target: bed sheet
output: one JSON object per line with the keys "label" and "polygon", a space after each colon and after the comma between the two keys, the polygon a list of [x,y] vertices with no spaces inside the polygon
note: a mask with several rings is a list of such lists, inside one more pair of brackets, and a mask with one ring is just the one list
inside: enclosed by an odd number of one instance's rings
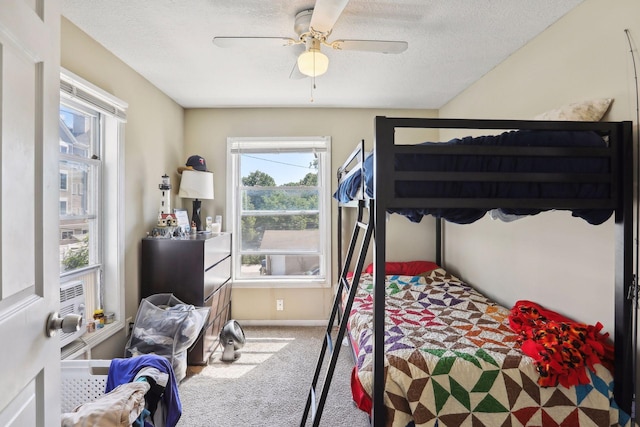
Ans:
{"label": "bed sheet", "polygon": [[[595,365],[595,372],[588,372],[590,383],[571,387],[540,387],[537,382],[539,376],[533,360],[520,351],[517,337],[508,324],[509,310],[494,303],[440,267],[424,276],[387,276],[386,291],[385,373],[386,383],[384,399],[387,410],[387,426],[404,427],[413,420],[416,426],[607,426],[630,425],[630,417],[618,409],[613,398],[613,375],[603,365]],[[372,275],[364,274],[361,278],[349,319],[349,331],[358,342],[357,379],[370,396],[372,388],[373,292]]]}
{"label": "bed sheet", "polygon": [[[400,154],[394,157],[395,171],[407,171],[512,172],[577,173],[608,173],[610,169],[607,159],[596,157],[556,157],[445,155],[413,154]],[[419,198],[463,197],[490,198],[550,198],[554,199],[575,198],[587,199],[608,197],[610,190],[608,183],[575,183],[481,182],[428,182],[398,181],[395,186],[396,197]],[[469,145],[547,147],[606,147],[607,143],[596,132],[584,131],[509,131],[498,135],[458,138],[445,142],[426,142],[421,145]],[[461,224],[472,223],[483,217],[490,209],[450,208],[421,208],[417,209],[394,209],[389,211],[403,215],[413,222],[420,222],[423,216],[431,215]],[[337,201],[346,202],[358,197],[363,177],[361,173],[353,173],[339,185],[333,196]],[[612,209],[573,209],[572,215],[583,219],[592,224],[602,224],[612,215]],[[363,164],[366,196],[373,197],[373,155],[369,155]],[[500,210],[504,215],[535,215],[544,209],[510,208]]]}

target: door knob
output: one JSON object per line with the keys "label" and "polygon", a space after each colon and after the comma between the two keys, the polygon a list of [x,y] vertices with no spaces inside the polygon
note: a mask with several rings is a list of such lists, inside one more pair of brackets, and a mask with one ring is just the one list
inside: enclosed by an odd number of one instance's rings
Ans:
{"label": "door knob", "polygon": [[73,314],[68,314],[61,318],[57,312],[54,312],[49,315],[47,322],[47,326],[46,329],[48,337],[54,337],[59,329],[66,333],[77,332],[82,326],[83,322],[83,318],[81,315]]}

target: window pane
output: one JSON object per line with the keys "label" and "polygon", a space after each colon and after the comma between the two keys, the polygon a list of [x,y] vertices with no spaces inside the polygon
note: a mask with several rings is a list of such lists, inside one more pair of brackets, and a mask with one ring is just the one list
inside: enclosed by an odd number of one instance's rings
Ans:
{"label": "window pane", "polygon": [[90,265],[89,236],[88,228],[84,220],[84,224],[80,223],[66,225],[61,222],[61,228],[62,238],[60,241],[60,267],[62,273],[67,272],[86,267]]}
{"label": "window pane", "polygon": [[258,188],[252,187],[245,187],[242,191],[242,209],[245,211],[260,210],[274,211],[291,210],[318,210],[319,193],[317,187],[297,187],[262,187]]}
{"label": "window pane", "polygon": [[270,255],[266,256],[246,255],[241,256],[241,274],[243,278],[261,277],[268,276],[318,276],[320,273],[320,257],[308,255]]}
{"label": "window pane", "polygon": [[67,190],[68,181],[67,178],[68,177],[66,173],[61,171],[60,174],[60,184],[59,189],[62,190]]}
{"label": "window pane", "polygon": [[97,150],[92,146],[96,144],[96,136],[97,118],[87,112],[78,110],[65,106],[60,106],[60,152],[66,154],[71,154],[75,156],[86,158],[90,158]]}
{"label": "window pane", "polygon": [[306,180],[312,179],[307,177],[308,173],[317,177],[318,163],[317,155],[312,152],[293,152],[283,153],[266,152],[262,153],[241,154],[240,158],[242,180],[241,184],[247,186],[279,186],[302,185],[316,185],[317,179],[311,184]]}
{"label": "window pane", "polygon": [[66,176],[69,184],[64,190],[61,187],[60,194],[60,199],[68,201],[66,209],[67,215],[86,215],[94,213],[90,207],[89,192],[85,190],[89,184],[90,168],[89,164],[66,160],[59,161],[61,176]]}
{"label": "window pane", "polygon": [[318,220],[318,214],[304,215],[292,215],[284,214],[281,215],[243,216],[241,226],[241,251],[280,252],[316,252],[320,251]]}
{"label": "window pane", "polygon": [[97,114],[81,106],[74,108],[61,104],[60,111],[60,151],[62,155],[59,163],[60,189],[59,193],[60,207],[60,247],[59,254],[61,273],[66,273],[90,266],[97,266],[100,262],[99,258],[98,210],[99,187],[98,183],[99,161],[98,135],[95,133],[99,130]]}

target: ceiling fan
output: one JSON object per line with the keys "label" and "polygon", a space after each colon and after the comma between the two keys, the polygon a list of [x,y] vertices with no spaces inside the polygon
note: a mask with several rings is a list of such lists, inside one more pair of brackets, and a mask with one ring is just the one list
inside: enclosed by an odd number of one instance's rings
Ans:
{"label": "ceiling fan", "polygon": [[219,47],[232,47],[245,46],[254,48],[262,46],[304,46],[305,50],[299,55],[290,75],[290,78],[316,77],[325,73],[328,68],[328,57],[320,51],[323,45],[336,50],[349,50],[396,54],[403,52],[408,48],[408,43],[404,41],[372,40],[328,40],[334,26],[347,4],[349,0],[317,0],[314,8],[301,11],[296,15],[294,23],[294,30],[298,36],[297,38],[283,37],[213,37],[213,43]]}

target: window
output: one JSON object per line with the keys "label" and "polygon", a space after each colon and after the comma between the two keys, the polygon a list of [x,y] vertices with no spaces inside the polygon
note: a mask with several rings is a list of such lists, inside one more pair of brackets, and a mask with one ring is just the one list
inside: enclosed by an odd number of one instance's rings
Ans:
{"label": "window", "polygon": [[68,175],[67,171],[60,170],[60,191],[63,192],[68,190]]}
{"label": "window", "polygon": [[[77,230],[81,230],[80,234],[74,234],[72,239],[66,239],[60,242],[60,266],[63,277],[84,270],[80,277],[86,283],[99,283],[102,260],[100,248],[102,231],[100,209],[102,172],[101,161],[102,156],[100,124],[103,118],[99,111],[86,107],[74,100],[62,99],[60,109],[60,146],[65,148],[60,154],[59,166],[60,170],[60,228],[62,232]],[[84,187],[86,191],[81,195],[69,195],[67,180],[74,186]]]}
{"label": "window", "polygon": [[116,324],[106,332],[87,334],[82,339],[87,345],[105,339],[125,324],[119,315],[124,313],[123,266],[122,178],[123,164],[121,157],[126,104],[69,72],[65,70],[61,74],[61,92],[59,126],[59,173],[60,237],[59,246],[61,285],[74,281],[82,281],[85,300],[85,310],[86,320],[93,320],[93,310],[100,308],[115,314]]}
{"label": "window", "polygon": [[295,284],[303,282],[326,284],[328,273],[329,245],[329,197],[330,137],[308,137],[304,138],[228,138],[228,155],[230,162],[227,179],[233,189],[228,194],[228,223],[233,233],[234,283]]}
{"label": "window", "polygon": [[60,211],[59,214],[61,216],[66,216],[68,212],[67,209],[68,203],[66,198],[62,197],[60,197],[59,204]]}

